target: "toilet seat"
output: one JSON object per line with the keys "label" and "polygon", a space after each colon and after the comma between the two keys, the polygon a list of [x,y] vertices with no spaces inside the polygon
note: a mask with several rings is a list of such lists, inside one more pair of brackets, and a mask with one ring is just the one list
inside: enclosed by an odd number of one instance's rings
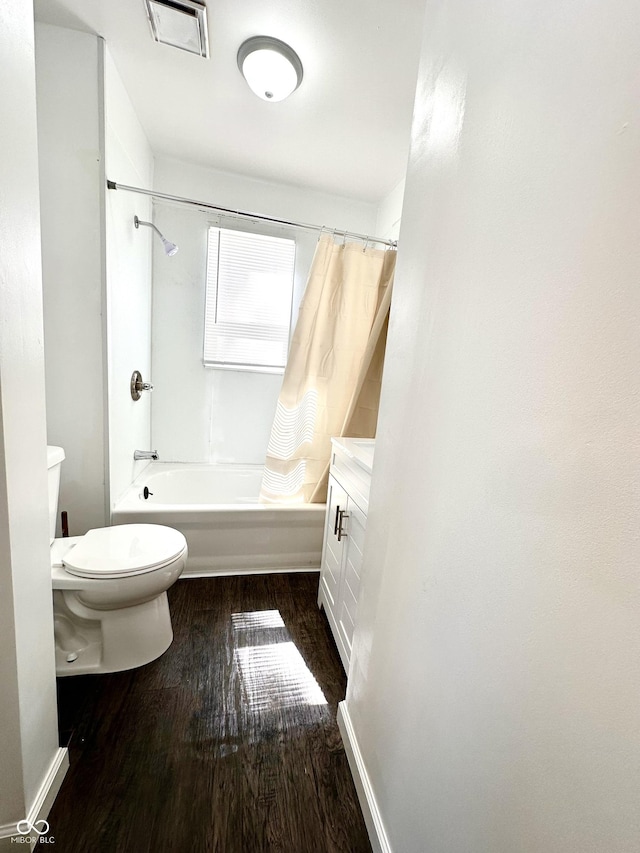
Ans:
{"label": "toilet seat", "polygon": [[183,534],[172,528],[163,525],[151,524],[128,524],[89,530],[84,536],[80,537],[78,543],[67,551],[62,558],[63,566],[68,573],[83,578],[123,578],[150,572],[173,562],[183,553],[186,547],[186,540]]}

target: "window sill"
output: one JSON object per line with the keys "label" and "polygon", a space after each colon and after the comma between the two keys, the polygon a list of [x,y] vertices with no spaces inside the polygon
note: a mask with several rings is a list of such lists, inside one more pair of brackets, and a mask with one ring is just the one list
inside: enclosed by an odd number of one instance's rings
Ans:
{"label": "window sill", "polygon": [[231,365],[207,363],[203,363],[204,369],[210,369],[248,373],[257,373],[279,375],[283,375],[285,368],[281,367],[256,366],[250,365]]}

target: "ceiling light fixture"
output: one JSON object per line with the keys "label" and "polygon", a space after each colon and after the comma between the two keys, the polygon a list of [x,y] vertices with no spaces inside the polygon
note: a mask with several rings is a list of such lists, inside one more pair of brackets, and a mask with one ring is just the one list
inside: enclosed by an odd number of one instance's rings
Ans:
{"label": "ceiling light fixture", "polygon": [[165,44],[208,58],[209,54],[208,47],[207,20],[205,4],[194,0],[145,0],[145,6],[153,38],[158,42]]}
{"label": "ceiling light fixture", "polygon": [[297,89],[303,79],[303,66],[298,56],[290,46],[278,39],[266,36],[257,36],[248,39],[240,46],[237,57],[238,66],[252,91],[261,98],[268,101],[281,101]]}

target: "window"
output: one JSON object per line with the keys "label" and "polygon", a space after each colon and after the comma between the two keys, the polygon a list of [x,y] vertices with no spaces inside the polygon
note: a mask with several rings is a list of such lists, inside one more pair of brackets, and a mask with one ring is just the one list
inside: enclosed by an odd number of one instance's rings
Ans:
{"label": "window", "polygon": [[204,346],[204,364],[230,368],[281,371],[286,365],[294,278],[295,240],[215,227],[210,227],[208,237]]}

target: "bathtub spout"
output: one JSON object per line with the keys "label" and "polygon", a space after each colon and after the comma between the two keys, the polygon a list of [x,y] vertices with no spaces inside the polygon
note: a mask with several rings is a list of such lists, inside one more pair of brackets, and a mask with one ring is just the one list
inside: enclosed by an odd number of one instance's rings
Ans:
{"label": "bathtub spout", "polygon": [[157,461],[159,458],[158,452],[156,450],[150,451],[134,450],[134,460],[136,461],[143,460],[147,459]]}

